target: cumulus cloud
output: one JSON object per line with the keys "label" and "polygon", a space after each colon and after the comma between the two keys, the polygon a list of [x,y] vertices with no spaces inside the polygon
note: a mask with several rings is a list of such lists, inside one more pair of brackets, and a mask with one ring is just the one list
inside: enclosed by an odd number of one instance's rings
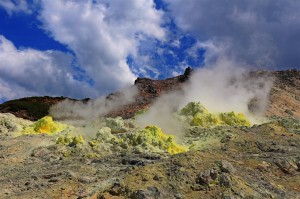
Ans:
{"label": "cumulus cloud", "polygon": [[92,91],[90,87],[87,83],[77,81],[73,76],[74,72],[72,70],[71,65],[72,59],[71,55],[56,51],[40,51],[32,49],[17,49],[11,41],[7,40],[4,36],[0,35],[0,100],[7,100],[20,97],[36,95],[59,95],[64,94],[71,97],[83,97],[87,95],[92,95]]}
{"label": "cumulus cloud", "polygon": [[57,0],[50,1],[44,0],[42,3],[42,9],[40,13],[40,18],[44,25],[44,29],[57,41],[64,44],[74,52],[80,65],[85,69],[87,74],[95,83],[95,89],[98,94],[104,94],[121,88],[134,83],[135,76],[127,63],[127,59],[128,55],[138,56],[138,48],[140,41],[148,37],[162,39],[165,37],[165,31],[161,26],[163,13],[155,9],[154,1],[145,0],[130,0],[126,1],[110,0],[88,1],[75,1],[67,0],[63,1]]}
{"label": "cumulus cloud", "polygon": [[[4,8],[9,15],[22,12],[28,14],[33,14],[42,23],[42,27],[49,36],[60,43],[64,44],[73,54],[53,50],[41,51],[28,48],[17,49],[12,42],[1,36],[0,41],[1,52],[0,57],[0,81],[1,101],[29,95],[63,95],[76,98],[101,96],[133,84],[136,77],[134,72],[139,71],[138,66],[129,67],[127,60],[128,56],[139,57],[139,46],[148,39],[158,39],[163,40],[165,36],[165,29],[161,27],[163,20],[163,12],[155,9],[155,3],[151,0],[130,0],[126,1],[110,0],[80,1],[66,0],[34,0],[30,1],[16,0],[0,0],[0,7]],[[84,78],[80,75],[80,71],[84,74]]]}
{"label": "cumulus cloud", "polygon": [[299,36],[300,34],[300,2],[296,0],[290,0],[284,1],[278,0],[266,1],[256,0],[242,1],[236,0],[220,1],[198,0],[188,0],[184,1],[176,0],[166,0],[171,14],[174,18],[177,25],[182,29],[193,34],[199,41],[199,46],[207,49],[206,58],[206,62],[215,61],[217,56],[223,55],[248,64],[259,67],[300,67],[300,58],[299,60],[300,44]]}
{"label": "cumulus cloud", "polygon": [[26,96],[35,96],[38,94],[36,93],[23,88],[17,84],[16,84],[13,82],[7,82],[1,78],[0,79],[0,102],[6,101],[6,100],[10,99],[14,99]]}
{"label": "cumulus cloud", "polygon": [[14,0],[16,1],[8,0],[1,0],[0,3],[0,7],[1,7],[10,15],[14,14],[12,13],[17,13],[21,12],[27,14],[31,14],[32,12],[31,8],[30,7],[27,2],[28,1],[22,0]]}

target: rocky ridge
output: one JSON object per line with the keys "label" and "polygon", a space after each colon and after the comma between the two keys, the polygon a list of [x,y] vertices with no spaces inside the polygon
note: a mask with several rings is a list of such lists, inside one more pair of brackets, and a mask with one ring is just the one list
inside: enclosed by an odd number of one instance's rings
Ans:
{"label": "rocky ridge", "polygon": [[[293,69],[292,70],[269,72],[266,71],[254,72],[253,75],[269,75],[275,79],[270,95],[270,101],[269,106],[266,112],[268,116],[274,115],[281,116],[290,116],[300,119],[300,108],[299,104],[300,100],[300,71]],[[106,116],[115,117],[120,116],[124,118],[130,118],[138,111],[148,108],[155,100],[155,99],[163,94],[171,91],[180,89],[188,79],[192,72],[192,68],[187,68],[183,75],[181,75],[163,80],[154,80],[146,78],[137,78],[134,84],[134,86],[138,88],[138,94],[133,102],[124,106],[117,110],[111,112]],[[9,101],[0,105],[0,113],[11,113],[22,118],[32,120],[37,120],[48,114],[50,106],[67,99],[77,101],[78,100],[62,97],[52,97],[47,96],[43,97],[32,97]],[[118,93],[113,93],[107,96],[108,101],[112,95],[116,95]],[[80,101],[86,102],[93,99],[86,98]]]}

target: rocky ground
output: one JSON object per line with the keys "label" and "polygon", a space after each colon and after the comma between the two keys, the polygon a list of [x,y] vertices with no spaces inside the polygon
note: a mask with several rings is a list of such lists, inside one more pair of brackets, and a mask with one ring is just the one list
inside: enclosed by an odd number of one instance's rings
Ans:
{"label": "rocky ground", "polygon": [[287,71],[279,71],[275,72],[275,81],[271,90],[269,107],[267,113],[267,115],[278,115],[288,117],[294,117],[300,119],[300,71],[294,70],[291,70]]}
{"label": "rocky ground", "polygon": [[[1,183],[0,198],[140,198],[295,198],[299,198],[300,190],[300,121],[292,118],[275,118],[271,121],[263,124],[250,127],[242,126],[218,126],[212,127],[190,126],[179,143],[188,147],[185,153],[173,154],[160,150],[142,150],[146,146],[142,144],[137,146],[142,148],[119,147],[115,139],[108,141],[106,134],[102,134],[93,142],[77,142],[71,141],[66,144],[58,142],[57,136],[45,134],[14,134],[23,126],[33,126],[32,122],[20,119],[8,114],[1,114],[0,155],[0,185]],[[128,127],[131,121],[125,121],[127,130],[133,127]],[[118,137],[124,134],[114,134]]]}
{"label": "rocky ground", "polygon": [[[263,124],[250,126],[231,125],[211,126],[207,127],[199,126],[190,126],[185,129],[184,136],[175,141],[186,148],[186,152],[175,154],[169,153],[161,148],[161,143],[154,146],[155,139],[150,147],[142,141],[136,145],[132,140],[138,141],[142,139],[151,140],[152,138],[140,138],[126,133],[135,129],[134,120],[116,121],[120,128],[113,128],[110,124],[115,121],[104,119],[80,126],[79,130],[92,124],[98,133],[94,132],[94,138],[86,139],[82,141],[73,137],[58,142],[60,134],[32,133],[17,133],[36,124],[31,121],[18,118],[8,113],[0,113],[0,198],[111,198],[130,198],[134,199],[151,198],[219,198],[225,199],[244,198],[300,198],[300,99],[300,72],[295,70],[274,72],[276,79],[271,92],[269,109],[268,110],[269,120]],[[160,80],[138,79],[136,83],[142,93],[140,99],[120,110],[113,112],[110,116],[121,115],[127,117],[132,116],[135,111],[150,105],[155,98],[165,92],[179,87],[187,78],[188,74],[176,78],[172,78],[165,81]],[[112,130],[112,134],[104,132],[103,126],[108,127]],[[64,131],[72,131],[72,128]]]}

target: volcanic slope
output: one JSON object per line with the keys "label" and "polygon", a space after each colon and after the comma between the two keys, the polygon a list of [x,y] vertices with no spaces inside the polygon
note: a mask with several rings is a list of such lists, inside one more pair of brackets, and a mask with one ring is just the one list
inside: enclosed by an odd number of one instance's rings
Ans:
{"label": "volcanic slope", "polygon": [[[300,119],[300,108],[299,104],[300,100],[300,71],[293,69],[291,70],[270,72],[264,71],[252,73],[257,76],[267,75],[275,79],[271,91],[269,105],[267,111],[268,116],[276,115],[279,116],[289,116]],[[149,108],[151,104],[155,101],[155,99],[163,94],[171,91],[180,89],[189,78],[193,70],[191,68],[187,68],[183,74],[176,77],[170,78],[163,80],[154,80],[146,78],[137,78],[133,86],[138,88],[138,93],[133,102],[122,107],[107,114],[107,116],[113,117],[120,116],[124,118],[129,118],[134,116],[137,111],[143,110]],[[46,96],[42,97],[32,97],[17,99],[0,104],[0,113],[11,113],[18,117],[35,121],[49,114],[49,108],[53,105],[58,103],[66,99],[73,101],[81,101],[85,103],[92,99],[87,98],[82,100],[78,100],[62,97],[53,97]],[[108,95],[106,99],[109,101],[111,96],[118,95],[118,92]]]}
{"label": "volcanic slope", "polygon": [[129,119],[103,117],[93,121],[77,125],[63,124],[48,117],[39,116],[39,121],[35,122],[16,117],[9,113],[0,113],[0,198],[134,198],[284,198],[299,198],[300,192],[300,149],[299,92],[299,70],[273,72],[276,78],[271,93],[271,102],[268,110],[269,118],[267,122],[257,125],[249,125],[249,121],[240,113],[228,113],[214,114],[205,109],[199,102],[192,102],[175,114],[179,120],[185,123],[182,137],[178,139],[164,133],[159,127],[151,126],[144,128],[138,127],[134,119],[129,117],[138,110],[142,110],[151,105],[156,97],[171,90],[179,88],[186,79],[184,75],[180,77],[162,80],[138,79],[135,84],[141,93],[140,98],[134,102],[112,113],[111,116],[121,115]]}
{"label": "volcanic slope", "polygon": [[277,71],[273,73],[276,78],[270,94],[270,103],[269,107],[267,111],[267,115],[271,116],[272,115],[282,116],[293,117],[300,119],[300,71],[298,70],[290,70],[286,71]]}

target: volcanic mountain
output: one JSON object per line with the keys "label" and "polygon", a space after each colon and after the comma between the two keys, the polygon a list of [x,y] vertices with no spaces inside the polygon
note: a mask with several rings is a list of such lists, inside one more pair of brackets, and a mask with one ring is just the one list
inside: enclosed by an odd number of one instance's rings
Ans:
{"label": "volcanic mountain", "polygon": [[[253,72],[252,75],[255,76],[267,75],[275,79],[270,95],[270,102],[266,113],[267,115],[290,116],[300,119],[300,71],[293,69],[292,70],[268,72],[264,71]],[[124,118],[129,118],[139,111],[147,108],[160,96],[165,93],[175,90],[179,90],[185,82],[187,82],[192,72],[192,68],[187,68],[183,74],[178,76],[161,80],[154,80],[147,78],[137,78],[134,83],[134,87],[137,87],[138,93],[133,102],[110,112],[106,115],[112,117],[120,116]],[[46,96],[42,97],[32,97],[24,98],[8,101],[0,105],[0,113],[11,113],[18,117],[34,121],[48,115],[49,108],[53,105],[66,99],[85,102],[93,99],[85,98],[87,99],[80,100],[63,97],[53,97]],[[112,96],[116,96],[121,93],[116,92],[106,96],[108,101]]]}

